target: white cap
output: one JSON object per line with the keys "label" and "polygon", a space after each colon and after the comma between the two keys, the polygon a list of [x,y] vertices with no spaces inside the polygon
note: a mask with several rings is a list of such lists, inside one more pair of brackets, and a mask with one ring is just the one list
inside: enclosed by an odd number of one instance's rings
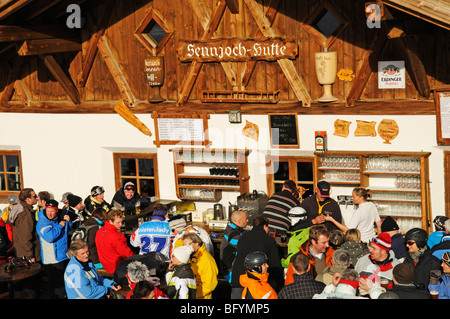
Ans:
{"label": "white cap", "polygon": [[191,255],[194,251],[191,245],[184,245],[186,246],[181,246],[177,247],[173,250],[172,255],[173,256],[177,259],[183,264],[188,263],[189,259]]}

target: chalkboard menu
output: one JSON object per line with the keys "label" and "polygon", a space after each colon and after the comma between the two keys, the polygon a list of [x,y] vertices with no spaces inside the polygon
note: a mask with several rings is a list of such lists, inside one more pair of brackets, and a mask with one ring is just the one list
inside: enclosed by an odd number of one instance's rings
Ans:
{"label": "chalkboard menu", "polygon": [[299,148],[298,127],[297,114],[293,113],[272,113],[267,116],[269,116],[270,138],[272,147],[283,148]]}

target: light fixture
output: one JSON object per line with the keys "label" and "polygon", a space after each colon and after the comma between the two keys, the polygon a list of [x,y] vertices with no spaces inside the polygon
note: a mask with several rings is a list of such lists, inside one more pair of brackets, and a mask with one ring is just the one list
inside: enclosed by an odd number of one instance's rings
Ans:
{"label": "light fixture", "polygon": [[241,118],[241,112],[238,110],[230,110],[228,115],[229,117],[229,122],[232,123],[241,123],[242,119]]}

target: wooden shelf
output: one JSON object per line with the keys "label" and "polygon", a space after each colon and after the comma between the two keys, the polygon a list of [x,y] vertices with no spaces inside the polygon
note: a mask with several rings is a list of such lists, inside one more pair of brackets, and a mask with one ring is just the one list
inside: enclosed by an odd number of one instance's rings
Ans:
{"label": "wooden shelf", "polygon": [[[334,171],[342,171],[344,175],[354,172],[359,172],[360,178],[360,182],[354,181],[326,179],[331,185],[341,186],[352,185],[364,187],[371,193],[381,192],[392,193],[403,193],[420,194],[421,200],[413,200],[403,199],[399,200],[391,199],[373,199],[372,202],[382,202],[388,205],[395,205],[396,203],[419,204],[421,209],[421,216],[388,215],[397,218],[403,218],[420,219],[422,223],[422,228],[426,230],[430,233],[432,230],[432,223],[430,199],[429,174],[429,160],[430,152],[384,152],[380,151],[370,152],[346,151],[328,151],[325,153],[315,153],[316,158],[317,176],[317,180],[324,179],[325,175],[330,176],[327,172]],[[383,178],[385,178],[387,184],[391,184],[392,180],[394,176],[413,176],[420,180],[420,188],[416,189],[410,188],[402,188],[387,186],[374,186],[370,184],[376,180],[377,185],[383,184]],[[366,170],[367,164],[374,164],[377,162],[372,161],[374,157],[384,157],[389,159],[383,161],[387,168],[399,167],[390,165],[399,165],[397,160],[404,161],[417,166],[409,166],[412,171],[386,170]],[[349,161],[353,159],[353,165],[357,165],[357,158],[359,158],[359,168],[353,167],[338,167],[318,166],[323,163],[322,157],[347,157]],[[411,169],[420,167],[420,172]]]}
{"label": "wooden shelf", "polygon": [[412,176],[419,176],[422,174],[419,172],[402,172],[384,171],[363,171],[362,174],[369,175],[390,175],[397,176],[401,175]]}
{"label": "wooden shelf", "polygon": [[[249,150],[227,149],[181,148],[183,149],[172,149],[174,161],[175,179],[177,196],[182,200],[211,201],[220,201],[222,191],[231,191],[239,192],[240,194],[249,192],[248,160]],[[215,194],[214,198],[204,199],[200,197],[191,197],[181,194],[183,189],[214,190],[220,194],[220,198]],[[238,169],[238,176],[234,175],[211,175],[208,170],[217,166],[229,166]],[[219,184],[213,184],[208,181],[219,181]],[[231,182],[237,185],[225,185]]]}

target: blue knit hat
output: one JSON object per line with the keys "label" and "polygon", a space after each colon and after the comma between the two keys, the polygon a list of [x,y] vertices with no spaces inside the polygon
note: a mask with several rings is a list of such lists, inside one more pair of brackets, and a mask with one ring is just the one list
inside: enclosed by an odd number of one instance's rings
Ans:
{"label": "blue knit hat", "polygon": [[153,210],[152,220],[157,219],[155,220],[165,221],[165,216],[166,218],[167,211],[161,210],[155,210],[154,212]]}

